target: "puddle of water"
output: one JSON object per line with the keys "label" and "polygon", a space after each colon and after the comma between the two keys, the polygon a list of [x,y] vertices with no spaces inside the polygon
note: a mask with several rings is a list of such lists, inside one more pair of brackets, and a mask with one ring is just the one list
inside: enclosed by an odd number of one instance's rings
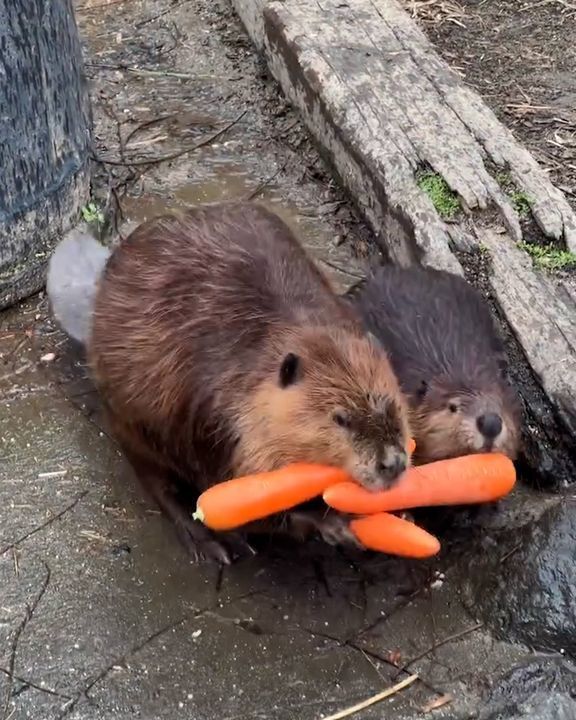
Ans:
{"label": "puddle of water", "polygon": [[128,196],[121,201],[126,223],[122,229],[123,234],[142,222],[172,210],[188,208],[201,204],[238,200],[254,200],[278,215],[293,231],[313,257],[320,263],[326,273],[344,290],[362,277],[361,269],[350,261],[349,254],[337,247],[334,237],[323,224],[312,207],[300,208],[282,198],[273,183],[262,188],[262,183],[234,165],[211,166],[211,175],[206,178],[191,181],[178,187],[167,197],[154,194],[144,194],[138,197]]}
{"label": "puddle of water", "polygon": [[[124,198],[122,203],[124,212],[128,220],[140,223],[167,211],[195,206],[200,204],[239,200],[249,200],[262,184],[235,166],[228,163],[224,166],[211,166],[212,174],[207,178],[192,181],[175,189],[168,197],[152,194]],[[325,233],[318,227],[312,228],[313,223],[302,215],[314,212],[310,208],[300,209],[285,202],[279,195],[274,186],[270,185],[262,189],[254,200],[277,214],[294,229],[302,225],[317,238],[327,240]]]}

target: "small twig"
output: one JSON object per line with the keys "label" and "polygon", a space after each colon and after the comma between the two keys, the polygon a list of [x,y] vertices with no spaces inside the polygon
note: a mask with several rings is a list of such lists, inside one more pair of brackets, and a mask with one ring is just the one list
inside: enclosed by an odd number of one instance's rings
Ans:
{"label": "small twig", "polygon": [[293,128],[300,122],[299,118],[295,119],[295,120],[282,130],[278,136],[278,138],[282,138]]}
{"label": "small twig", "polygon": [[10,359],[16,354],[29,339],[28,336],[25,335],[21,340],[16,343],[2,359],[3,364],[7,364]]}
{"label": "small twig", "polygon": [[[150,138],[141,140],[137,142],[132,143],[131,150],[149,147],[152,145],[163,142],[168,139],[169,135],[163,134]],[[123,155],[119,156],[124,159]]]}
{"label": "small twig", "polygon": [[537,8],[546,5],[553,4],[557,4],[568,10],[572,10],[576,11],[576,5],[573,5],[565,0],[540,0],[540,1],[530,5],[524,5],[521,10],[528,10]]}
{"label": "small twig", "polygon": [[319,260],[326,265],[341,273],[360,280],[364,280],[364,275],[351,271],[336,264],[324,258],[320,257]]}
{"label": "small twig", "polygon": [[505,561],[515,553],[522,547],[522,543],[518,543],[520,544],[517,544],[502,556],[499,561],[500,564],[504,563]]}
{"label": "small twig", "polygon": [[551,110],[555,108],[553,106],[543,105],[533,105],[529,103],[525,102],[526,103],[509,103],[504,106],[513,109],[519,109],[528,111]]}
{"label": "small twig", "polygon": [[271,175],[259,184],[254,190],[247,194],[244,200],[248,202],[254,199],[276,179],[280,173],[282,173],[286,168],[288,163],[286,162]]}
{"label": "small twig", "polygon": [[33,366],[33,362],[25,362],[23,365],[16,369],[1,376],[0,377],[0,382],[10,379],[21,374],[25,372]]}
{"label": "small twig", "polygon": [[[120,196],[116,187],[111,186],[111,191],[115,205],[115,209],[113,214],[114,226],[114,231],[121,241],[125,239],[121,231],[120,225],[124,222],[125,218]],[[83,394],[88,394],[95,391],[91,390]],[[79,397],[77,394],[75,397]]]}
{"label": "small twig", "polygon": [[122,132],[122,122],[119,118],[113,106],[105,98],[101,98],[101,104],[104,112],[110,119],[110,120],[116,124],[116,133],[118,138],[119,148],[119,154],[121,159],[124,160],[125,156],[124,152],[125,148]]}
{"label": "small twig", "polygon": [[106,165],[123,166],[127,167],[138,166],[152,165],[174,160],[186,154],[194,151],[211,144],[238,123],[247,112],[247,110],[243,110],[236,118],[221,129],[209,137],[199,143],[176,152],[162,157],[131,161],[109,160],[102,158],[93,158],[98,162]]}
{"label": "small twig", "polygon": [[331,214],[335,214],[339,208],[346,204],[346,200],[339,200],[327,203],[324,210],[320,210],[317,214],[321,216],[325,216]]}
{"label": "small twig", "polygon": [[181,0],[181,2],[177,2],[172,5],[168,8],[152,16],[140,21],[136,23],[136,27],[140,28],[147,24],[151,23],[160,18],[172,12],[186,2],[186,0]]}
{"label": "small twig", "polygon": [[175,117],[174,113],[173,114],[165,115],[154,118],[139,125],[135,128],[129,132],[125,139],[125,145],[129,144],[131,139],[137,134],[143,130],[165,121],[174,117]]}
{"label": "small twig", "polygon": [[449,693],[445,693],[445,694],[435,698],[433,698],[424,704],[421,708],[423,713],[429,713],[434,710],[439,709],[451,703],[454,699],[453,695]]}
{"label": "small twig", "polygon": [[121,64],[117,65],[102,63],[85,63],[85,66],[91,68],[127,72],[138,76],[159,77],[171,77],[180,79],[206,81],[215,80],[213,81],[235,79],[223,76],[207,75],[202,75],[166,70],[156,70],[148,68],[139,68],[128,66]]}
{"label": "small twig", "polygon": [[37,475],[38,479],[50,479],[55,478],[62,477],[66,475],[68,471],[66,470],[56,470],[58,471],[42,472]]}
{"label": "small twig", "polygon": [[460,639],[480,629],[484,626],[484,622],[480,622],[471,627],[459,632],[446,637],[443,639],[435,643],[424,651],[415,656],[399,667],[398,671],[394,677],[398,677],[402,672],[406,672],[407,668],[416,662],[422,659],[439,648],[449,643]]}
{"label": "small twig", "polygon": [[373,669],[382,681],[384,682],[386,679],[372,658],[363,650],[361,650],[361,652],[363,656]]}
{"label": "small twig", "polygon": [[8,678],[3,711],[3,720],[7,720],[14,678],[14,670],[15,666],[19,640],[28,623],[32,618],[35,611],[46,591],[50,581],[51,573],[50,569],[46,563],[44,563],[46,571],[45,578],[39,591],[31,605],[26,605],[26,612],[15,633],[12,641],[9,665],[7,676]]}
{"label": "small twig", "polygon": [[413,683],[418,679],[418,674],[412,674],[395,685],[349,708],[329,716],[325,716],[322,720],[341,720],[359,712],[383,700],[396,694]]}
{"label": "small twig", "polygon": [[48,519],[48,520],[23,535],[0,550],[0,557],[9,551],[16,547],[29,538],[47,527],[60,518],[76,506],[88,493],[88,491],[84,491],[77,496],[73,501],[62,510]]}
{"label": "small twig", "polygon": [[108,2],[104,2],[100,4],[96,5],[87,5],[80,6],[76,8],[77,11],[81,11],[90,12],[94,10],[111,7],[109,6],[120,4],[129,0],[108,0]]}

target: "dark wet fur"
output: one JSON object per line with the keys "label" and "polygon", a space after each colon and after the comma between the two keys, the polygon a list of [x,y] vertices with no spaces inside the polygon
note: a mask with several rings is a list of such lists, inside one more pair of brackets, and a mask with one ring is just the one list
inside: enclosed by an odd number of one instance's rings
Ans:
{"label": "dark wet fur", "polygon": [[504,346],[497,333],[487,304],[478,291],[461,278],[453,274],[420,267],[402,268],[391,266],[384,266],[375,270],[372,276],[347,299],[360,315],[367,329],[381,342],[388,354],[402,388],[409,398],[413,408],[418,407],[427,385],[435,380],[449,392],[474,395],[490,392],[499,394],[515,425],[520,426],[520,410],[517,396],[508,383]]}
{"label": "dark wet fur", "polygon": [[[238,435],[238,422],[246,413],[259,383],[278,372],[278,346],[296,327],[308,332],[320,326],[365,343],[362,325],[332,289],[280,218],[256,205],[239,203],[204,207],[150,221],[137,228],[110,257],[102,276],[95,306],[88,356],[115,434],[145,486],[181,532],[182,539],[200,554],[227,560],[230,554],[219,549],[211,533],[199,523],[191,523],[189,511],[179,500],[184,486],[200,491],[231,476],[236,451],[247,445],[250,456],[252,435]],[[313,404],[320,405],[332,371],[344,359],[337,343],[326,345],[328,355]],[[284,451],[300,456],[288,433],[286,444],[268,449],[282,462]],[[325,350],[321,342],[306,340],[316,354]],[[386,361],[386,370],[400,402],[396,380]],[[273,458],[271,453],[259,463],[265,470]],[[310,528],[325,520],[311,517]],[[337,392],[353,394],[347,384]],[[256,438],[253,463],[258,467]],[[331,438],[324,438],[324,447],[330,449]],[[308,429],[316,439],[315,425]]]}
{"label": "dark wet fur", "polygon": [[418,393],[423,378],[447,375],[459,386],[474,389],[487,383],[491,386],[496,378],[505,378],[506,360],[504,346],[496,333],[488,307],[480,294],[464,280],[450,273],[421,268],[401,268],[386,266],[378,269],[355,296],[353,303],[360,313],[366,326],[385,347],[398,374],[403,389],[410,394]]}

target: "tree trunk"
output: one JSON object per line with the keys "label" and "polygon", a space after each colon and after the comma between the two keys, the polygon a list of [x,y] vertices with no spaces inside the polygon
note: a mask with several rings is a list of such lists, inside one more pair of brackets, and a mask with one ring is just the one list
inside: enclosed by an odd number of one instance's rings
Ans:
{"label": "tree trunk", "polygon": [[64,232],[76,223],[81,209],[89,195],[90,110],[88,93],[83,71],[81,48],[71,0],[0,0],[0,310],[40,290],[45,280],[45,267],[52,249]]}

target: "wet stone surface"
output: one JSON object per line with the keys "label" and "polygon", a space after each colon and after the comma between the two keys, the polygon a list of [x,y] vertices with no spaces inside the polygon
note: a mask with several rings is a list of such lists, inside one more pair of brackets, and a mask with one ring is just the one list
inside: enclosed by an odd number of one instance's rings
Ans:
{"label": "wet stone surface", "polygon": [[546,720],[571,720],[576,717],[576,666],[562,659],[555,658],[549,659],[541,658],[525,664],[522,664],[499,681],[492,690],[486,706],[479,714],[479,720],[499,720],[500,718]]}
{"label": "wet stone surface", "polygon": [[540,650],[560,650],[576,656],[576,499],[566,496],[555,506],[545,512],[539,520],[523,528],[519,532],[509,533],[497,540],[498,554],[494,552],[495,541],[484,540],[485,552],[466,584],[468,597],[478,615],[500,634],[517,639]]}
{"label": "wet stone surface", "polygon": [[[476,607],[469,594],[470,569],[480,568],[487,588],[508,576],[519,555],[483,566],[487,554],[502,559],[511,549],[507,535],[542,547],[548,562],[563,561],[574,537],[568,514],[555,509],[558,499],[522,487],[494,512],[428,518],[443,539],[443,555],[429,562],[412,562],[365,554],[344,555],[318,543],[298,545],[264,541],[257,555],[229,568],[191,564],[166,523],[145,498],[101,420],[98,403],[82,359],[50,321],[46,299],[39,297],[0,316],[0,720],[110,720],[190,718],[194,720],[316,720],[348,707],[417,672],[421,678],[405,690],[355,716],[363,720],[414,720],[436,704],[442,706],[429,716],[451,720],[529,717],[525,708],[536,706],[546,720],[570,712],[568,679],[534,663],[534,652],[497,621],[499,609]],[[131,138],[144,154],[173,152],[190,140],[196,143],[248,107],[251,113],[217,144],[169,163],[159,163],[146,170],[115,166],[96,174],[95,195],[107,203],[120,198],[119,228],[175,205],[256,194],[286,217],[343,287],[355,281],[366,253],[366,232],[335,188],[291,113],[267,81],[228,5],[204,1],[132,0],[102,8],[102,0],[84,0],[78,16],[89,58],[99,154],[116,158],[131,151],[126,136],[144,123],[159,120]],[[570,655],[570,645],[547,636],[534,644]],[[564,517],[565,546],[554,522],[533,523],[549,512]],[[161,75],[141,75],[116,68],[120,65],[152,69]],[[561,565],[562,581],[575,584],[569,565]],[[555,610],[532,597],[536,614]],[[166,114],[180,118],[180,126],[163,125]],[[531,570],[534,584],[542,567]],[[195,75],[180,79],[167,72]]]}

